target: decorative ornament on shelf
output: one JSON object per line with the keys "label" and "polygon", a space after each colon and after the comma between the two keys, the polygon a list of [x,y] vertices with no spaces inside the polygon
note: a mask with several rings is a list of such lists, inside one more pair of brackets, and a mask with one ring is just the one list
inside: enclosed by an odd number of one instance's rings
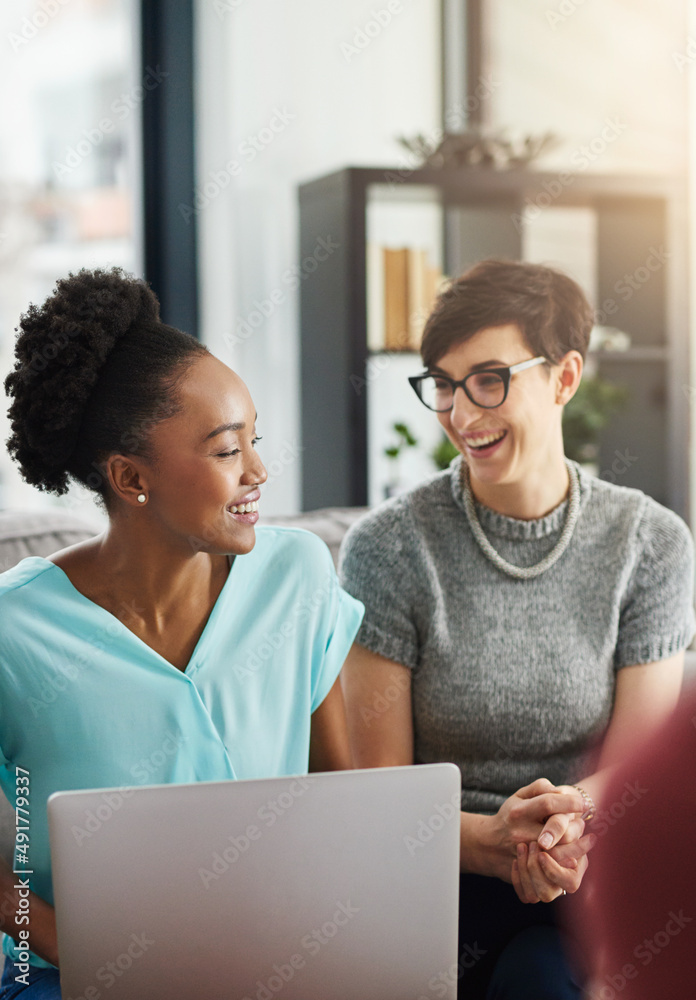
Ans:
{"label": "decorative ornament on shelf", "polygon": [[615,327],[597,325],[592,328],[589,344],[589,349],[591,352],[600,351],[619,351],[623,352],[631,349],[632,345],[632,339],[630,334]]}
{"label": "decorative ornament on shelf", "polygon": [[402,422],[396,422],[392,425],[392,429],[398,436],[398,444],[384,448],[384,453],[390,461],[392,471],[389,480],[384,489],[386,499],[397,495],[401,490],[401,484],[398,471],[398,459],[405,448],[414,447],[419,443],[412,434],[406,424]]}
{"label": "decorative ornament on shelf", "polygon": [[514,135],[505,130],[471,129],[460,133],[445,133],[439,143],[435,144],[425,136],[419,134],[413,138],[399,137],[399,142],[422,161],[420,166],[441,169],[454,169],[472,166],[478,166],[491,169],[510,169],[526,167],[543,153],[559,144],[560,138],[550,131],[537,135]]}

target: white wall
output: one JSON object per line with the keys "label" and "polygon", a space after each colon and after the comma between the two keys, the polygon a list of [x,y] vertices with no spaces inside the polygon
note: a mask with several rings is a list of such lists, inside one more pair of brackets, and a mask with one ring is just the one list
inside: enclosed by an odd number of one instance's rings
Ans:
{"label": "white wall", "polygon": [[[199,89],[198,93],[199,189],[209,182],[210,200],[199,199],[198,221],[201,252],[202,337],[212,350],[245,378],[257,406],[262,457],[273,473],[264,491],[264,511],[269,514],[299,509],[301,460],[312,461],[312,456],[300,454],[298,300],[282,276],[297,259],[297,185],[345,166],[402,165],[407,161],[396,137],[434,130],[440,123],[439,3],[434,0],[390,0],[382,0],[330,3],[325,0],[198,0]],[[253,313],[277,289],[284,295],[249,337],[240,323],[258,318]],[[247,142],[270,123],[279,131],[257,154]],[[229,160],[239,161],[239,172],[218,195]],[[352,44],[359,28],[371,33],[357,38],[369,42],[361,50]],[[375,23],[372,11],[386,11],[384,27]],[[230,346],[229,335],[242,330],[241,339]]]}
{"label": "white wall", "polygon": [[550,169],[573,166],[573,154],[579,163],[579,149],[600,135],[608,117],[617,120],[625,127],[587,167],[595,171],[664,174],[684,174],[687,167],[687,95],[685,65],[680,58],[687,50],[687,0],[544,0],[490,0],[493,76],[498,84],[492,98],[493,123],[533,133],[552,131],[563,140],[543,161]]}
{"label": "white wall", "polygon": [[[439,0],[403,0],[390,20],[360,52],[348,50],[356,35],[388,1],[352,0],[198,0],[199,87],[198,91],[199,187],[210,186],[197,203],[200,230],[203,340],[246,379],[258,406],[262,456],[276,474],[265,491],[264,508],[268,513],[298,509],[301,460],[312,461],[300,453],[297,295],[282,278],[297,256],[297,184],[345,166],[391,165],[408,162],[396,136],[432,133],[440,124]],[[546,169],[586,169],[601,172],[684,174],[688,164],[687,105],[690,73],[687,6],[696,0],[536,0],[490,0],[492,76],[487,80],[492,126],[520,133],[556,132],[562,142],[537,164]],[[270,123],[278,108],[289,120],[255,156],[246,142]],[[615,138],[595,144],[589,157],[581,150],[602,135],[608,120],[619,124]],[[283,301],[257,313],[275,290]],[[239,172],[230,180],[225,165],[236,158]]]}

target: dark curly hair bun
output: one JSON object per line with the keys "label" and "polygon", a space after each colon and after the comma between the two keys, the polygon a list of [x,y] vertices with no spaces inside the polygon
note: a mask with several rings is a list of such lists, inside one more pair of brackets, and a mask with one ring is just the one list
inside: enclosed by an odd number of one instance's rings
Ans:
{"label": "dark curly hair bun", "polygon": [[9,410],[12,434],[7,442],[9,453],[18,461],[24,480],[42,490],[65,494],[71,476],[106,499],[107,487],[98,463],[113,452],[147,453],[146,428],[176,411],[175,387],[184,366],[207,349],[192,337],[160,322],[158,298],[145,282],[114,268],[107,270],[82,270],[58,281],[54,292],[40,307],[32,304],[21,318],[15,349],[16,365],[5,381],[6,393],[14,398]]}

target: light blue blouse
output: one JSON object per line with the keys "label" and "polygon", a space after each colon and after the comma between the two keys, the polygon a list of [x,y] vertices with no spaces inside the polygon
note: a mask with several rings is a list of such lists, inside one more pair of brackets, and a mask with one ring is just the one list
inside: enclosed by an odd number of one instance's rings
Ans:
{"label": "light blue blouse", "polygon": [[[123,621],[79,593],[59,566],[41,557],[28,557],[0,576],[0,784],[14,806],[17,766],[28,772],[31,810],[28,855],[31,889],[53,903],[46,808],[47,796],[58,790],[280,776],[307,773],[311,716],[334,684],[363,616],[364,606],[339,587],[328,548],[318,537],[300,528],[258,527],[253,551],[236,557],[185,671],[178,669],[136,636]],[[15,942],[5,935],[3,952],[15,959]],[[32,964],[45,965],[40,958],[32,955]]]}

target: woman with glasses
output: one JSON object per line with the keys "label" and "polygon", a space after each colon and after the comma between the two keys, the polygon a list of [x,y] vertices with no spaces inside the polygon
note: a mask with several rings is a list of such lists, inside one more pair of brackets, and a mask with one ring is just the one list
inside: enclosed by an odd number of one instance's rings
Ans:
{"label": "woman with glasses", "polygon": [[594,317],[578,284],[550,267],[488,260],[473,267],[441,295],[426,325],[422,345],[423,373],[410,379],[414,390],[460,453],[448,470],[368,513],[345,537],[340,566],[341,585],[366,605],[365,618],[342,673],[355,763],[367,767],[454,760],[462,770],[460,960],[456,974],[463,997],[562,999],[581,996],[579,975],[566,959],[556,922],[565,904],[554,900],[579,888],[592,842],[593,803],[633,737],[650,731],[674,708],[680,690],[684,652],[693,635],[691,536],[681,519],[640,492],[593,478],[564,456],[561,414],[579,385]]}

